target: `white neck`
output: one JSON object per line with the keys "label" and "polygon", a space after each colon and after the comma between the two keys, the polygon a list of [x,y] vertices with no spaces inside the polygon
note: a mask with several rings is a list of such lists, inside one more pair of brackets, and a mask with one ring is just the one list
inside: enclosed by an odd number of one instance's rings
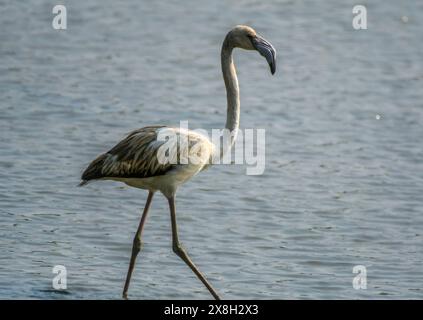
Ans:
{"label": "white neck", "polygon": [[225,128],[231,132],[231,140],[229,148],[231,148],[236,138],[239,126],[240,110],[240,106],[239,87],[236,72],[235,66],[233,62],[232,52],[233,48],[227,36],[224,41],[222,46],[221,57],[221,63],[222,71],[226,89],[227,97],[227,118]]}

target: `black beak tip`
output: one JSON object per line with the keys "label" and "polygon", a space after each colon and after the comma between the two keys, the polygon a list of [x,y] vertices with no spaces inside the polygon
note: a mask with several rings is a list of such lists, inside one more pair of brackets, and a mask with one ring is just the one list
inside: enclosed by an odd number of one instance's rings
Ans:
{"label": "black beak tip", "polygon": [[269,63],[270,70],[272,75],[274,75],[276,71],[276,63],[274,62],[270,62],[272,63]]}

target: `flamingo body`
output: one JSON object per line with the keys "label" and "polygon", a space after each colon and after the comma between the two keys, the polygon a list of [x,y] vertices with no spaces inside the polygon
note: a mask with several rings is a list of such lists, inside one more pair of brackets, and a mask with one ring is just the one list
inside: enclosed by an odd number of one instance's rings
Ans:
{"label": "flamingo body", "polygon": [[[164,126],[149,126],[134,131],[110,150],[96,158],[87,168],[82,175],[82,186],[92,180],[113,180],[122,182],[132,187],[162,192],[166,197],[174,194],[179,186],[210,165],[216,148],[207,137],[194,131]],[[187,141],[188,161],[193,152],[199,161],[190,162],[182,164],[177,162],[182,156],[183,149],[178,143],[172,144],[166,149],[176,157],[176,163],[160,163],[160,148],[164,149],[166,141],[158,139],[159,135],[177,137],[178,141]]]}

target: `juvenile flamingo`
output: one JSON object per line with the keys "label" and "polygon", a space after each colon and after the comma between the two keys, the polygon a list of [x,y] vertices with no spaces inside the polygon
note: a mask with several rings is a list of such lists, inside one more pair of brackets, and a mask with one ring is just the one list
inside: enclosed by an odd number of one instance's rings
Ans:
{"label": "juvenile flamingo", "polygon": [[[92,180],[114,180],[123,182],[132,187],[144,189],[149,191],[143,214],[133,241],[132,253],[123,292],[123,298],[127,299],[127,294],[136,258],[142,247],[141,236],[151,202],[156,191],[160,191],[168,200],[171,218],[173,251],[187,264],[207,288],[216,300],[220,299],[218,294],[192,261],[187,252],[179,241],[176,218],[175,201],[175,194],[178,187],[198,173],[208,167],[211,159],[218,153],[218,157],[222,157],[222,150],[215,147],[209,138],[193,131],[163,126],[150,126],[136,130],[131,133],[108,152],[100,155],[83,172],[81,186]],[[232,55],[233,48],[241,48],[247,50],[255,50],[265,57],[270,67],[270,71],[274,75],[276,68],[276,53],[274,47],[266,40],[260,36],[251,27],[239,25],[232,29],[226,36],[223,43],[221,53],[221,65],[227,96],[227,110],[226,129],[232,133],[229,148],[234,144],[239,125],[240,102],[238,81]],[[174,134],[179,138],[189,142],[189,146],[196,146],[195,151],[198,161],[185,163],[173,163],[160,161],[160,149],[166,141],[157,137],[165,131]],[[175,150],[178,160],[181,155],[180,148]]]}

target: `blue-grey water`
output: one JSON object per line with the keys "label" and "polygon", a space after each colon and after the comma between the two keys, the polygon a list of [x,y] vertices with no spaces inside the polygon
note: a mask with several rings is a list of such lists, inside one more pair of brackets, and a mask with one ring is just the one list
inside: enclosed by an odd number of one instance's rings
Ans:
{"label": "blue-grey water", "polygon": [[[278,49],[278,71],[272,77],[264,59],[254,52],[235,52],[241,90],[241,128],[266,128],[266,167],[263,175],[247,176],[245,165],[214,166],[179,189],[177,203],[180,237],[195,262],[225,299],[423,299],[423,1],[361,1],[368,9],[368,30],[353,30],[352,9],[356,1],[245,0],[207,1],[61,1],[67,8],[67,30],[52,29],[54,1],[0,1],[0,299],[120,299],[134,236],[147,193],[115,182],[100,182],[77,188],[83,168],[100,153],[108,150],[130,130],[153,124],[178,125],[180,120],[189,120],[190,128],[223,128],[227,103],[220,68],[220,45],[227,31],[236,24],[250,24]],[[129,295],[138,299],[205,299],[211,297],[203,285],[171,250],[170,221],[166,199],[158,194],[153,203],[144,234],[144,251],[139,255]],[[52,289],[53,266],[64,265],[67,270],[67,291],[56,291]],[[353,266],[362,265],[367,268],[367,289],[353,289]]]}

